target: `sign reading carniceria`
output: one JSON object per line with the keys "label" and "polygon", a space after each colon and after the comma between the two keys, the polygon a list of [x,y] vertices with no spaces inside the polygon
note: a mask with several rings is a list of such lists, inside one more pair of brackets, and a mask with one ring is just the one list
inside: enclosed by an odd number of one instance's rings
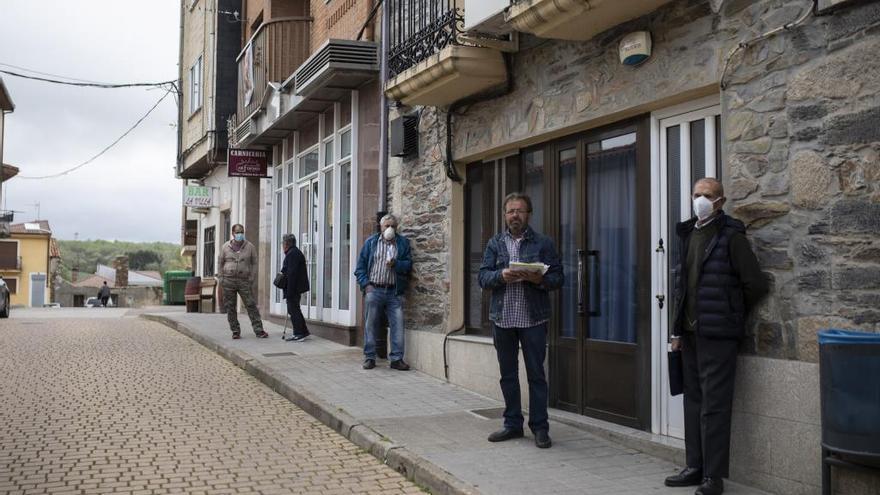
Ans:
{"label": "sign reading carniceria", "polygon": [[228,177],[252,177],[263,178],[268,177],[268,152],[264,150],[240,149],[229,149],[227,159]]}
{"label": "sign reading carniceria", "polygon": [[214,188],[205,186],[195,186],[187,185],[184,190],[184,206],[196,208],[209,208],[214,206]]}

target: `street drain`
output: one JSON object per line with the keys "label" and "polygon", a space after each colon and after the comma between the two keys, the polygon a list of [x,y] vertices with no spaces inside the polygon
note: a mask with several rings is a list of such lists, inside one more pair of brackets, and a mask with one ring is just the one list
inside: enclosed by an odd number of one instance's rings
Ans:
{"label": "street drain", "polygon": [[292,356],[296,356],[296,354],[292,352],[280,352],[278,353],[273,353],[261,354],[265,357],[279,357]]}
{"label": "street drain", "polygon": [[483,419],[499,419],[503,417],[504,408],[498,407],[500,408],[477,409],[473,410],[469,410],[468,412]]}

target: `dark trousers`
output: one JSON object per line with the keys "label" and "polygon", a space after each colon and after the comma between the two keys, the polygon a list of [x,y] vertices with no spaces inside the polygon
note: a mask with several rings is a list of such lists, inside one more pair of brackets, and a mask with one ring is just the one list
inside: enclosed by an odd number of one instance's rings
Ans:
{"label": "dark trousers", "polygon": [[308,329],[303,315],[301,310],[300,303],[301,294],[292,294],[291,297],[286,300],[287,306],[287,312],[290,317],[294,336],[307,336],[311,334]]}
{"label": "dark trousers", "polygon": [[543,324],[526,328],[503,328],[493,325],[494,342],[500,369],[500,384],[505,402],[504,419],[504,428],[522,430],[524,419],[521,406],[518,359],[519,349],[521,345],[528,380],[529,392],[529,428],[534,432],[549,429],[547,408],[548,404],[548,387],[544,371],[547,337],[547,324]]}
{"label": "dark trousers", "polygon": [[103,307],[106,307],[109,299],[109,297],[102,297],[100,298]]}
{"label": "dark trousers", "polygon": [[729,477],[729,452],[731,428],[731,415],[738,344],[737,340],[719,340],[703,338],[687,331],[682,338],[682,361],[683,367],[685,442],[687,467],[701,468],[705,477]]}

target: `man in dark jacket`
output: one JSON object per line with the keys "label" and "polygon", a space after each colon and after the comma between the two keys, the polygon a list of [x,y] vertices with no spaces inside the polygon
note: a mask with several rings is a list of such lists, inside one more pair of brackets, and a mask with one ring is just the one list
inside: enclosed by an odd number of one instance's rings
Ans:
{"label": "man in dark jacket", "polygon": [[[547,324],[550,314],[549,292],[562,286],[564,279],[563,269],[554,245],[551,239],[533,230],[527,223],[533,208],[529,196],[519,193],[510,193],[503,202],[507,228],[488,242],[479,272],[479,283],[481,288],[492,291],[489,317],[493,325],[493,338],[500,370],[500,384],[505,403],[503,428],[489,435],[489,442],[499,442],[522,437],[524,417],[522,413],[518,369],[518,355],[521,346],[529,387],[529,426],[534,435],[536,447],[549,448],[552,444],[549,434],[548,412],[548,388],[544,370],[547,340]],[[510,265],[519,262],[538,265],[542,264],[547,268],[531,271],[529,267]]]}
{"label": "man in dark jacket", "polygon": [[286,283],[283,290],[283,295],[287,302],[287,311],[290,317],[293,330],[293,335],[285,340],[297,342],[305,340],[310,334],[300,307],[301,293],[309,292],[310,288],[304,254],[296,247],[296,237],[292,234],[288,234],[283,237],[282,248],[285,255],[281,272],[285,274]]}
{"label": "man in dark jacket", "polygon": [[681,256],[678,271],[675,312],[672,328],[672,350],[682,350],[686,457],[687,467],[678,474],[665,479],[666,486],[699,486],[695,495],[718,495],[723,493],[723,478],[728,476],[731,413],[738,344],[745,332],[745,322],[747,313],[768,292],[768,283],[745,236],[745,227],[741,222],[726,215],[722,209],[725,199],[722,184],[715,178],[703,178],[695,183],[693,191],[693,207],[696,217],[677,225]]}
{"label": "man in dark jacket", "polygon": [[111,292],[109,287],[106,281],[104,281],[103,284],[98,293],[98,296],[101,301],[103,307],[106,307],[109,300],[111,296]]}

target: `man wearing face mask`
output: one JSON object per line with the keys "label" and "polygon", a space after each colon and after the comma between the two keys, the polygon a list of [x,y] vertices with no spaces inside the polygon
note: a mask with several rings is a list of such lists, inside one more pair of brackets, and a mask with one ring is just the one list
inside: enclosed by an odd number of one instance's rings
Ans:
{"label": "man wearing face mask", "polygon": [[259,338],[265,338],[269,335],[263,330],[261,316],[255,302],[252,291],[252,284],[257,273],[258,261],[256,248],[244,238],[244,226],[237,224],[232,227],[232,239],[222,246],[217,262],[218,276],[223,293],[224,304],[233,339],[240,339],[240,327],[237,314],[237,300],[240,296],[249,316],[255,335]]}
{"label": "man wearing face mask", "polygon": [[722,208],[726,200],[721,182],[713,178],[703,178],[695,183],[693,191],[693,207],[696,217],[675,226],[681,243],[678,288],[671,338],[673,350],[681,349],[683,368],[686,459],[687,467],[678,474],[665,479],[666,486],[699,486],[695,495],[718,495],[723,493],[723,478],[728,477],[731,411],[738,344],[745,333],[746,314],[768,292],[768,283],[746,238],[743,223],[726,215]]}
{"label": "man wearing face mask", "polygon": [[380,323],[382,312],[386,315],[390,328],[391,351],[389,357],[391,368],[402,371],[410,370],[410,366],[404,360],[404,337],[402,303],[402,296],[406,288],[412,265],[409,240],[397,232],[398,223],[395,216],[389,214],[382,217],[380,222],[381,232],[368,238],[360,252],[354,274],[358,284],[365,295],[365,320],[364,369],[374,369],[376,362],[376,342],[375,335]]}

